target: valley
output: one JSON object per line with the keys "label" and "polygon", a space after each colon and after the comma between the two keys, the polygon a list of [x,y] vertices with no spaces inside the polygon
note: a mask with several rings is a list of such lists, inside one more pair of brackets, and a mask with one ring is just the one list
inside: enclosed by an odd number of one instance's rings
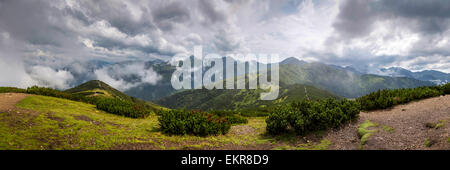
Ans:
{"label": "valley", "polygon": [[[284,60],[279,63],[279,69],[280,85],[292,85],[299,84],[311,86],[323,90],[325,90],[339,96],[349,98],[355,98],[360,97],[368,93],[381,89],[412,88],[422,86],[429,86],[436,85],[432,82],[422,80],[431,80],[430,76],[426,79],[405,76],[403,77],[397,76],[379,75],[363,73],[350,68],[341,67],[315,62],[306,62],[292,57]],[[164,98],[169,98],[177,93],[184,91],[182,90],[174,90],[171,84],[170,80],[175,67],[164,61],[146,61],[146,68],[151,68],[163,78],[155,84],[144,84],[124,91],[125,94],[148,101],[157,102]],[[441,74],[448,76],[448,74],[440,73],[433,77],[446,77]],[[187,103],[175,103],[166,106],[183,105]],[[117,63],[114,65],[122,65],[127,63]],[[235,66],[240,61],[235,60]]]}

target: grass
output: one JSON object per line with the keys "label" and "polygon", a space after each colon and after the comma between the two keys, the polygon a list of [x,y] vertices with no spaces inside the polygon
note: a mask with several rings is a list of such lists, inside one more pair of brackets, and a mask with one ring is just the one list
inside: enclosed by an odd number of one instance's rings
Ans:
{"label": "grass", "polygon": [[438,122],[434,128],[437,129],[444,127],[446,124],[447,120],[441,120],[439,123]]}
{"label": "grass", "polygon": [[430,147],[431,146],[431,142],[427,137],[424,142],[424,144],[426,147]]}
{"label": "grass", "polygon": [[286,145],[282,145],[274,148],[274,150],[325,150],[332,144],[331,141],[330,141],[326,139],[323,139],[319,142],[321,143],[316,144],[310,143],[300,144],[296,146]]}
{"label": "grass", "polygon": [[447,143],[450,144],[450,138],[449,136],[446,140]]}
{"label": "grass", "polygon": [[392,133],[395,131],[393,127],[385,125],[383,125],[382,128],[385,132]]}
{"label": "grass", "polygon": [[364,137],[363,136],[368,134],[377,132],[377,130],[370,130],[368,129],[372,127],[376,127],[379,125],[375,123],[374,123],[369,120],[366,120],[366,121],[358,126],[358,134],[360,137]]}
{"label": "grass", "polygon": [[380,126],[378,124],[374,123],[369,120],[366,120],[366,121],[358,126],[358,130],[357,131],[360,138],[360,149],[362,149],[363,145],[366,144],[369,139],[374,133],[378,132],[378,130],[374,129],[372,130],[368,128]]}
{"label": "grass", "polygon": [[[265,117],[250,117],[247,125],[255,130],[253,134],[237,134],[229,133],[225,135],[202,137],[191,136],[187,135],[179,136],[169,136],[162,134],[159,130],[159,126],[157,116],[153,114],[144,119],[136,119],[123,117],[97,110],[94,105],[57,98],[33,95],[26,98],[16,105],[18,109],[13,112],[5,113],[0,113],[0,149],[26,150],[69,149],[88,149],[97,150],[108,149],[120,144],[139,143],[150,144],[156,149],[180,149],[189,148],[200,149],[206,147],[222,147],[230,145],[244,146],[275,145],[283,142],[273,137],[265,135],[266,131]],[[299,147],[315,149],[325,149],[331,142],[324,141],[319,144],[314,145],[310,144],[303,146],[294,146]]]}
{"label": "grass", "polygon": [[[7,141],[0,139],[1,144],[9,143],[6,146],[2,145],[2,149],[106,149],[116,144],[131,142],[136,142],[141,139],[150,140],[149,132],[156,131],[157,125],[156,117],[150,117],[147,119],[132,119],[109,114],[98,110],[92,105],[57,98],[40,96],[30,96],[19,103],[16,107],[36,111],[35,115],[30,113],[18,116],[13,116],[9,114],[1,114],[0,129],[6,137]],[[80,121],[80,117],[85,118]]]}
{"label": "grass", "polygon": [[94,95],[100,95],[104,97],[112,97],[110,98],[115,97],[108,92],[108,91],[96,88],[96,89],[89,90],[73,93],[74,94],[79,94],[87,96]]}
{"label": "grass", "polygon": [[430,122],[426,123],[426,124],[425,126],[429,128],[432,128],[437,129],[441,128],[445,126],[448,120],[442,120],[437,123]]}

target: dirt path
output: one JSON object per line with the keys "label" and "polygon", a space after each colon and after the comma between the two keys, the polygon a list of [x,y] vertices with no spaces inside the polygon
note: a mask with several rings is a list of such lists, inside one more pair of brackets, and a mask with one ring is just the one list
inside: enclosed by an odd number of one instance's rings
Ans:
{"label": "dirt path", "polygon": [[[338,129],[329,131],[325,137],[334,144],[329,149],[359,149],[360,145],[360,138],[357,134],[357,130],[358,126],[368,120],[379,125],[372,128],[378,131],[371,136],[366,144],[363,145],[363,149],[393,149],[397,150],[434,149],[450,149],[450,144],[448,140],[450,140],[450,95],[427,99],[409,103],[405,105],[400,105],[390,109],[367,112],[361,112],[359,120]],[[436,127],[439,123],[440,125]]]}
{"label": "dirt path", "polygon": [[3,112],[10,112],[14,109],[16,108],[15,105],[22,100],[28,96],[28,94],[16,93],[0,93],[0,113]]}

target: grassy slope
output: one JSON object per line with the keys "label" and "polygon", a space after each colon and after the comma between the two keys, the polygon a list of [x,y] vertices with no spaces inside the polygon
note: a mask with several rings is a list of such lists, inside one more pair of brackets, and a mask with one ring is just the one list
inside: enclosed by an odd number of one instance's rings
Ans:
{"label": "grassy slope", "polygon": [[76,94],[79,94],[87,96],[91,96],[110,97],[119,98],[123,100],[138,103],[144,104],[150,109],[155,111],[163,109],[168,109],[151,102],[141,100],[127,95],[114,88],[103,82],[98,80],[93,80],[86,82],[76,87],[66,90],[65,92]]}
{"label": "grassy slope", "polygon": [[81,94],[89,96],[90,95],[99,95],[105,97],[113,97],[120,98],[124,100],[130,101],[134,100],[129,96],[115,89],[103,82],[98,80],[91,80],[73,88],[66,90],[65,92],[77,94]]}
{"label": "grassy slope", "polygon": [[[117,144],[130,143],[135,143],[150,144],[156,149],[164,149],[203,148],[207,147],[218,148],[231,145],[238,147],[249,147],[267,144],[275,144],[273,148],[278,148],[299,149],[297,146],[292,146],[279,141],[278,139],[264,135],[265,131],[265,117],[250,118],[247,126],[254,128],[255,132],[251,134],[235,134],[231,133],[224,135],[206,137],[184,136],[166,136],[158,131],[158,123],[156,114],[144,119],[134,119],[122,117],[106,113],[95,109],[95,106],[83,103],[50,97],[40,96],[30,96],[17,104],[18,110],[10,113],[0,113],[0,149],[109,149]],[[318,149],[312,144],[308,144],[300,149]],[[284,140],[292,137],[280,137]]]}

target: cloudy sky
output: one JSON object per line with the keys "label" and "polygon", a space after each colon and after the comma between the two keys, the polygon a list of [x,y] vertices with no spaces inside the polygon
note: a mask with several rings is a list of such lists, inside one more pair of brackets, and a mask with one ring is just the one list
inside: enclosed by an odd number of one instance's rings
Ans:
{"label": "cloudy sky", "polygon": [[[177,1],[165,0],[40,0],[0,0],[0,86],[15,86],[24,87],[35,84],[63,89],[72,86],[80,76],[86,79],[101,79],[122,90],[137,86],[143,83],[154,83],[160,79],[158,75],[138,61],[158,59],[166,60],[178,53],[192,53],[194,45],[203,45],[204,51],[222,54],[233,53],[277,53],[284,58],[293,56],[306,61],[374,69],[388,67],[401,67],[415,71],[431,69],[450,73],[450,0],[345,0],[341,1],[329,0],[181,0]],[[136,60],[126,65],[115,65],[99,68],[86,73],[86,67],[95,63],[110,63]],[[127,74],[137,74],[141,81],[125,82],[123,78]]]}

